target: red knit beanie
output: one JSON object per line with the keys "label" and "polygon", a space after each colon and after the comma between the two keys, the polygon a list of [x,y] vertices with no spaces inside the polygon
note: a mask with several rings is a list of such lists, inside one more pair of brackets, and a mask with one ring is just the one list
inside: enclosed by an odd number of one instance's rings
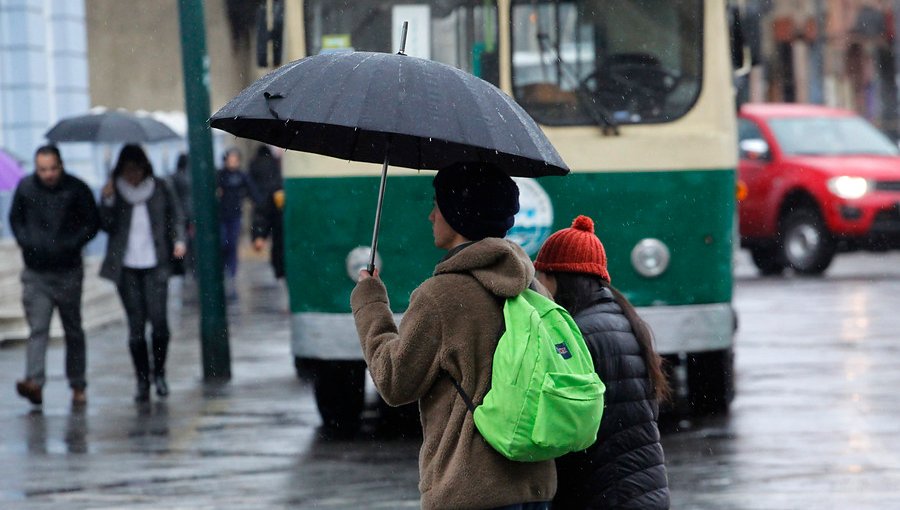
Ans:
{"label": "red knit beanie", "polygon": [[571,227],[557,231],[546,240],[539,252],[534,265],[536,270],[547,273],[559,272],[584,273],[596,275],[609,282],[610,278],[607,268],[607,259],[604,248],[598,237],[594,234],[594,223],[592,219],[581,214],[573,222]]}

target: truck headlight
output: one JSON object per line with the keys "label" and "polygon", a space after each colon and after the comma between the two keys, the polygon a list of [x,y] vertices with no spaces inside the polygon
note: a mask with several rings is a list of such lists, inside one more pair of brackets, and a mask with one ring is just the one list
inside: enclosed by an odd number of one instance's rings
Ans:
{"label": "truck headlight", "polygon": [[858,199],[865,195],[870,190],[870,184],[868,180],[862,177],[841,176],[832,178],[827,181],[827,186],[830,191],[838,197],[846,199]]}
{"label": "truck headlight", "polygon": [[651,238],[640,240],[631,252],[631,259],[633,266],[638,273],[646,277],[655,277],[661,275],[668,267],[670,260],[670,252],[666,245],[660,240]]}

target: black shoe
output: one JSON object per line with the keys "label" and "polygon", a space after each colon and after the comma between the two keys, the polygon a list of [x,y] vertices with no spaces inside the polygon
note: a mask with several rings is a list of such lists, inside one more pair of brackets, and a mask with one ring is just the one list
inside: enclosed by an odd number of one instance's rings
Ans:
{"label": "black shoe", "polygon": [[167,396],[169,393],[169,389],[166,381],[164,377],[160,375],[155,377],[156,392],[158,396],[163,397]]}
{"label": "black shoe", "polygon": [[149,381],[138,381],[137,386],[136,393],[134,397],[135,402],[148,402],[150,398],[150,385]]}
{"label": "black shoe", "polygon": [[16,388],[19,395],[29,400],[34,405],[42,405],[42,387],[38,384],[29,379],[25,379],[16,382]]}

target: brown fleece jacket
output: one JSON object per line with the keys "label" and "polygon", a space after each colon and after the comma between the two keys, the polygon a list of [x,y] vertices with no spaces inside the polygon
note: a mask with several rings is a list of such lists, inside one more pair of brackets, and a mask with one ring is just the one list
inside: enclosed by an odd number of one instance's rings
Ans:
{"label": "brown fleece jacket", "polygon": [[526,463],[508,460],[486,443],[476,428],[470,412],[449,378],[455,378],[478,405],[489,388],[492,360],[503,323],[501,299],[520,294],[533,279],[534,269],[528,256],[514,243],[498,238],[488,238],[471,245],[437,265],[433,275],[411,294],[410,303],[398,330],[393,321],[385,288],[379,279],[367,279],[360,282],[351,294],[351,304],[364,355],[375,384],[385,401],[393,406],[419,401],[423,431],[423,444],[419,454],[420,488],[423,509],[451,508],[456,509],[487,508],[519,503],[551,500],[556,490],[556,475],[553,461]]}

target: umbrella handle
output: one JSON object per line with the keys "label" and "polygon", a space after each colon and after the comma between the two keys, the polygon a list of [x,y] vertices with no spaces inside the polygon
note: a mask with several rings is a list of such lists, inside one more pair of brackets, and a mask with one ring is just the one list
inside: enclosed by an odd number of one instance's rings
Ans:
{"label": "umbrella handle", "polygon": [[367,268],[368,274],[374,275],[377,244],[381,221],[382,211],[382,206],[385,192],[387,172],[389,164],[389,159],[390,139],[386,141],[385,154],[382,171],[376,210],[376,214],[371,247],[370,259]]}
{"label": "umbrella handle", "polygon": [[398,53],[400,55],[405,55],[405,49],[407,37],[409,21],[404,21],[402,26],[401,37],[400,47]]}

